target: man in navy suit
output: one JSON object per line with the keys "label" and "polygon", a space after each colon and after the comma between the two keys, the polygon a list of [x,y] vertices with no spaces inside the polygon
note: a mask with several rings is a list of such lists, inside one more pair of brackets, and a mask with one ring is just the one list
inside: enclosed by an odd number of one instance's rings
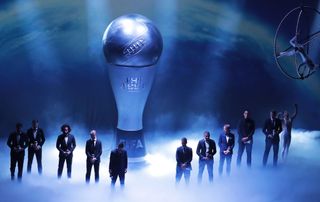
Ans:
{"label": "man in navy suit", "polygon": [[219,175],[221,176],[223,172],[224,161],[225,162],[226,160],[226,167],[227,175],[230,175],[231,169],[231,163],[233,151],[233,149],[235,142],[235,137],[233,133],[231,133],[230,126],[229,124],[225,124],[223,128],[224,132],[220,135],[218,143],[220,150],[220,154],[219,171]]}
{"label": "man in navy suit", "polygon": [[28,137],[29,141],[28,152],[28,157],[27,172],[30,173],[31,171],[32,163],[34,155],[36,155],[36,158],[38,166],[38,172],[41,176],[42,172],[42,147],[45,141],[45,138],[43,130],[40,127],[39,129],[39,124],[38,120],[33,120],[32,122],[32,126],[27,132]]}
{"label": "man in navy suit", "polygon": [[263,129],[263,133],[265,134],[265,149],[263,157],[263,166],[266,166],[268,158],[268,157],[271,147],[273,147],[273,154],[274,152],[273,161],[273,165],[276,166],[277,166],[278,157],[279,145],[280,138],[279,135],[281,133],[282,129],[282,124],[280,119],[276,118],[276,111],[272,110],[270,113],[270,118],[269,118],[265,121]]}
{"label": "man in navy suit", "polygon": [[127,171],[128,161],[127,152],[124,148],[124,144],[122,141],[120,144],[119,142],[117,149],[115,149],[111,152],[110,157],[109,168],[109,172],[111,179],[111,185],[113,188],[115,184],[118,177],[119,177],[121,187],[124,187],[125,178],[125,174]]}
{"label": "man in navy suit", "polygon": [[198,183],[201,183],[202,179],[202,177],[205,166],[207,166],[207,169],[209,177],[209,182],[212,182],[213,180],[213,172],[214,156],[216,152],[216,145],[214,140],[210,139],[210,133],[207,131],[205,131],[204,134],[204,139],[200,140],[198,143],[197,149],[196,152],[199,157],[199,168],[198,179]]}
{"label": "man in navy suit", "polygon": [[62,173],[65,160],[67,164],[67,174],[68,178],[71,178],[71,172],[72,164],[73,152],[76,146],[76,142],[74,137],[71,133],[70,135],[71,129],[71,127],[69,125],[65,124],[61,126],[61,128],[62,134],[58,136],[56,144],[56,147],[59,151],[59,156],[58,173],[57,171],[58,178],[61,178]]}
{"label": "man in navy suit", "polygon": [[95,178],[95,182],[98,182],[99,180],[99,173],[100,157],[102,153],[102,146],[101,141],[97,139],[96,131],[94,130],[93,129],[90,133],[91,138],[86,142],[86,147],[85,151],[87,156],[86,167],[87,168],[86,175],[86,181],[87,183],[90,181],[91,169],[92,171],[92,166],[94,166]]}
{"label": "man in navy suit", "polygon": [[193,154],[192,152],[192,148],[188,147],[187,144],[187,138],[183,137],[181,140],[181,145],[183,146],[178,147],[176,151],[176,159],[177,163],[176,170],[176,183],[179,183],[181,179],[182,175],[184,175],[185,180],[186,184],[189,184],[190,174],[190,172],[192,169],[191,163]]}
{"label": "man in navy suit", "polygon": [[22,124],[17,122],[16,127],[16,131],[11,133],[8,138],[7,143],[11,150],[10,153],[10,164],[11,180],[14,180],[14,176],[16,164],[18,164],[18,180],[22,180],[23,166],[24,159],[25,153],[25,149],[27,148],[28,144],[28,138],[26,134],[22,131]]}

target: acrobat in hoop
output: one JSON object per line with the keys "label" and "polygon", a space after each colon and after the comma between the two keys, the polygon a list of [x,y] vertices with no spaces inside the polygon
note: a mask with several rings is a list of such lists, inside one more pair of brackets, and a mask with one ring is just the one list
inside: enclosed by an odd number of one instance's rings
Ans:
{"label": "acrobat in hoop", "polygon": [[[301,20],[303,15],[310,14],[310,13],[316,16],[320,14],[320,13],[317,9],[307,6],[301,6],[293,9],[286,14],[281,21],[277,28],[274,40],[274,56],[278,67],[283,74],[292,79],[300,79],[302,80],[314,74],[319,67],[319,64],[316,64],[314,59],[310,57],[309,51],[310,43],[319,37],[320,37],[320,30],[305,36],[301,35],[302,24]],[[281,50],[279,47],[279,30],[283,27],[285,22],[289,21],[289,18],[292,18],[298,12],[295,28],[295,35],[290,39],[289,43],[289,47]],[[279,59],[285,57],[290,58],[294,57],[294,66],[295,70],[288,71],[290,67],[290,64],[286,64],[286,67]]]}

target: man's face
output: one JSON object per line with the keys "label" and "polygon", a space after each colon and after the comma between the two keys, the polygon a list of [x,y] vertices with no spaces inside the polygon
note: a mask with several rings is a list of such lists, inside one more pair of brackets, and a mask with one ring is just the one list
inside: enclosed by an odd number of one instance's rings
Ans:
{"label": "man's face", "polygon": [[247,119],[249,116],[249,112],[248,111],[244,111],[244,115],[243,113],[245,119]]}
{"label": "man's face", "polygon": [[182,146],[186,146],[187,144],[187,140],[186,139],[182,139],[181,142]]}
{"label": "man's face", "polygon": [[276,117],[276,113],[272,111],[271,113],[270,111],[270,117],[271,119],[275,119]]}
{"label": "man's face", "polygon": [[230,132],[230,127],[228,126],[224,126],[224,128],[223,129],[226,134],[229,134]]}
{"label": "man's face", "polygon": [[22,132],[22,126],[17,126],[16,129],[17,132],[20,133]]}
{"label": "man's face", "polygon": [[206,141],[209,140],[210,136],[209,133],[205,132],[204,134],[204,138]]}
{"label": "man's face", "polygon": [[63,130],[64,135],[65,134],[69,133],[69,128],[68,127],[64,127]]}
{"label": "man's face", "polygon": [[118,147],[119,152],[121,152],[125,149],[123,147]]}
{"label": "man's face", "polygon": [[92,140],[95,140],[96,138],[96,131],[92,131],[90,134]]}
{"label": "man's face", "polygon": [[39,124],[38,122],[32,122],[32,126],[34,129],[38,128]]}

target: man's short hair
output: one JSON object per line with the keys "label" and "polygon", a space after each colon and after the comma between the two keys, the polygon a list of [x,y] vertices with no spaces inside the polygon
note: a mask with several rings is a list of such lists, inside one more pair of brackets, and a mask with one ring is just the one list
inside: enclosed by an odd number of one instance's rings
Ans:
{"label": "man's short hair", "polygon": [[32,119],[32,124],[35,124],[40,122],[36,119],[34,119],[33,121]]}
{"label": "man's short hair", "polygon": [[229,128],[229,130],[231,126],[229,125],[231,124],[226,124],[225,123],[224,128]]}

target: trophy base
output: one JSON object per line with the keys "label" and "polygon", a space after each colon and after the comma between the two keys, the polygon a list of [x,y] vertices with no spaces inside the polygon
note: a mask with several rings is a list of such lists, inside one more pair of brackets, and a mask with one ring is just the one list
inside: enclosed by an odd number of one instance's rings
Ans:
{"label": "trophy base", "polygon": [[142,130],[136,131],[126,131],[118,129],[117,128],[116,135],[116,142],[117,146],[120,142],[123,142],[128,155],[128,159],[129,163],[136,164],[143,164],[145,163],[146,149],[145,144],[143,131]]}

